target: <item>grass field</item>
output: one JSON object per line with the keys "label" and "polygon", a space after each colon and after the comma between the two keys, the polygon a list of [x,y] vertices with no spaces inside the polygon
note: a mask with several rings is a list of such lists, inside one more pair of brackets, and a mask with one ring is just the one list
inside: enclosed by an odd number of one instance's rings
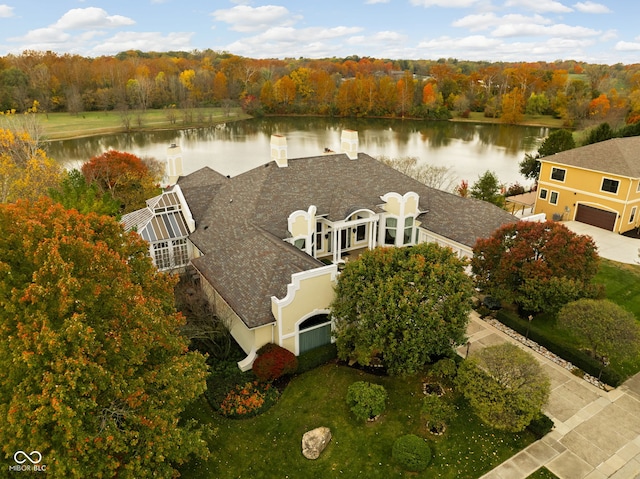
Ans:
{"label": "grass field", "polygon": [[[38,114],[39,121],[43,129],[46,139],[57,140],[91,136],[95,135],[126,132],[125,122],[129,123],[129,131],[145,131],[161,129],[173,129],[203,127],[225,122],[250,118],[238,108],[227,110],[220,108],[198,108],[187,110],[175,109],[161,110],[129,111],[125,113],[116,111],[100,112],[83,112],[78,114],[58,113]],[[0,127],[7,126],[7,121],[16,121],[15,117],[0,117]]]}
{"label": "grass field", "polygon": [[[369,375],[359,370],[331,363],[295,377],[288,385],[278,403],[263,415],[243,420],[226,419],[215,413],[204,399],[194,405],[187,415],[218,429],[217,436],[210,444],[211,458],[205,463],[192,462],[181,471],[184,478],[234,478],[245,477],[255,479],[288,478],[368,478],[413,477],[461,479],[479,477],[536,440],[529,432],[515,434],[498,431],[483,425],[469,409],[464,400],[450,392],[448,399],[456,405],[457,413],[443,436],[434,436],[426,431],[419,414],[423,394],[421,376],[404,378]],[[345,399],[348,386],[359,379],[384,385],[389,394],[386,411],[375,423],[358,422],[346,405]],[[427,438],[433,452],[432,464],[420,474],[406,472],[395,465],[391,455],[392,444],[398,436],[410,433]],[[304,432],[320,426],[330,427],[333,438],[318,460],[308,460],[301,454],[301,439]]]}
{"label": "grass field", "polygon": [[[563,120],[561,119],[555,118],[549,115],[524,115],[520,125],[525,126],[540,126],[552,128],[563,128]],[[486,118],[482,112],[471,112],[468,118],[464,119],[464,118],[455,117],[452,121],[465,121],[477,123],[500,123],[500,118]]]}

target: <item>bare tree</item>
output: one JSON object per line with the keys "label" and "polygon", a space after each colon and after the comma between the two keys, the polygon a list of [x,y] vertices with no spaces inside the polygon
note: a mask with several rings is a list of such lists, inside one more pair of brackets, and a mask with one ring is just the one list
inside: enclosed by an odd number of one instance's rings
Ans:
{"label": "bare tree", "polygon": [[419,164],[419,159],[415,157],[392,158],[381,156],[378,160],[408,176],[413,178],[430,187],[451,192],[455,190],[456,184],[456,179],[455,174],[451,167],[438,166],[427,164]]}

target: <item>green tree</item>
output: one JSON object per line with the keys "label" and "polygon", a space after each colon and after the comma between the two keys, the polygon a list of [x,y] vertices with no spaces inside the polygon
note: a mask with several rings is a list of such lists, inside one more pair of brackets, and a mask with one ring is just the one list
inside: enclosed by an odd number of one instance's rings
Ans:
{"label": "green tree", "polygon": [[522,431],[530,422],[541,414],[541,410],[547,402],[550,394],[550,381],[538,362],[529,354],[511,343],[505,343],[485,348],[473,354],[459,366],[456,382],[461,391],[482,421],[495,428],[515,432]]}
{"label": "green tree", "polygon": [[584,141],[584,145],[594,144],[595,143],[608,140],[613,138],[616,136],[615,133],[611,127],[608,122],[604,122],[589,131],[588,135]]}
{"label": "green tree", "polygon": [[598,359],[605,357],[609,359],[614,358],[621,360],[637,357],[640,352],[640,325],[633,314],[616,304],[608,300],[582,299],[566,304],[558,314],[558,326],[567,330],[578,339],[581,345],[589,349],[591,355]]}
{"label": "green tree", "polygon": [[188,351],[188,341],[177,332],[185,319],[174,308],[173,288],[174,278],[157,271],[148,255],[148,245],[134,233],[126,233],[118,222],[108,216],[82,215],[45,199],[35,202],[21,201],[0,206],[0,382],[0,414],[3,419],[0,440],[5,458],[19,450],[39,450],[47,467],[47,478],[126,477],[176,477],[175,465],[188,461],[194,455],[205,460],[208,454],[204,431],[179,419],[186,406],[204,392],[207,367],[202,354]]}
{"label": "green tree", "polygon": [[519,165],[519,172],[526,178],[534,180],[538,179],[540,172],[540,164],[539,160],[544,157],[560,152],[575,148],[576,146],[573,135],[570,131],[562,129],[554,131],[546,138],[538,149],[536,155],[525,154],[525,158]]}
{"label": "green tree", "polygon": [[120,208],[120,204],[109,195],[101,192],[96,184],[87,182],[84,176],[80,170],[75,169],[68,171],[58,187],[50,190],[49,195],[53,200],[61,204],[67,209],[76,209],[81,213],[86,214],[93,212],[104,215],[115,216],[118,212]]}
{"label": "green tree", "polygon": [[547,97],[544,92],[537,94],[534,91],[530,96],[526,103],[525,113],[531,115],[540,115],[547,111],[550,105],[550,103]]}
{"label": "green tree", "polygon": [[359,420],[364,421],[374,418],[385,411],[388,394],[384,386],[364,381],[358,381],[353,383],[349,386],[347,391],[346,402],[350,409]]}
{"label": "green tree", "polygon": [[487,170],[471,187],[470,192],[470,197],[489,202],[501,207],[505,204],[505,200],[504,196],[501,192],[501,185],[495,173]]}
{"label": "green tree", "polygon": [[470,278],[464,271],[465,262],[457,257],[450,249],[433,244],[422,244],[406,248],[379,248],[364,252],[357,260],[349,262],[339,277],[332,309],[339,357],[343,359],[353,359],[366,366],[375,358],[382,358],[390,374],[412,374],[436,357],[450,354],[455,346],[464,343],[472,290]]}
{"label": "green tree", "polygon": [[590,237],[575,234],[560,223],[548,221],[544,222],[521,221],[500,227],[490,238],[478,240],[473,249],[474,256],[470,262],[477,286],[499,299],[515,303],[526,312],[556,312],[566,303],[584,297],[595,297],[599,290],[591,283],[598,269],[599,259],[594,242]]}

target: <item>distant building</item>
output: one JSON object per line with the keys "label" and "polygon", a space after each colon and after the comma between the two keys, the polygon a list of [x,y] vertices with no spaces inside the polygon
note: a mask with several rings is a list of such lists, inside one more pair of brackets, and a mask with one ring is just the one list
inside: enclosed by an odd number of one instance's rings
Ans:
{"label": "distant building", "polygon": [[623,233],[638,227],[639,222],[638,211],[640,204],[640,137],[630,137],[613,139],[565,151],[540,159],[541,165],[537,196],[534,210],[536,214],[545,213],[548,219],[561,220],[575,220],[619,233]]}

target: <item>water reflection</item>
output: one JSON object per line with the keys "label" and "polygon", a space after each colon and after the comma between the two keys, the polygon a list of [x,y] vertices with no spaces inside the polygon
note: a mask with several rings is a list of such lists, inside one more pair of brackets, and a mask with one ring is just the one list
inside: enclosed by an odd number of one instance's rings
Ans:
{"label": "water reflection", "polygon": [[373,119],[339,119],[307,117],[254,119],[198,129],[155,131],[151,132],[100,136],[51,142],[48,149],[49,155],[67,165],[77,165],[111,148],[131,152],[137,155],[165,159],[167,147],[172,143],[180,144],[183,151],[184,174],[189,173],[207,165],[223,174],[236,175],[268,161],[270,152],[269,143],[271,134],[281,134],[287,137],[289,158],[320,155],[325,147],[338,151],[340,147],[340,134],[343,129],[353,129],[359,131],[360,151],[375,156],[399,157],[414,156],[427,163],[451,168],[456,178],[473,182],[488,169],[494,171],[503,183],[526,182],[518,173],[518,164],[527,152],[535,151],[548,132],[548,128],[449,122]]}

